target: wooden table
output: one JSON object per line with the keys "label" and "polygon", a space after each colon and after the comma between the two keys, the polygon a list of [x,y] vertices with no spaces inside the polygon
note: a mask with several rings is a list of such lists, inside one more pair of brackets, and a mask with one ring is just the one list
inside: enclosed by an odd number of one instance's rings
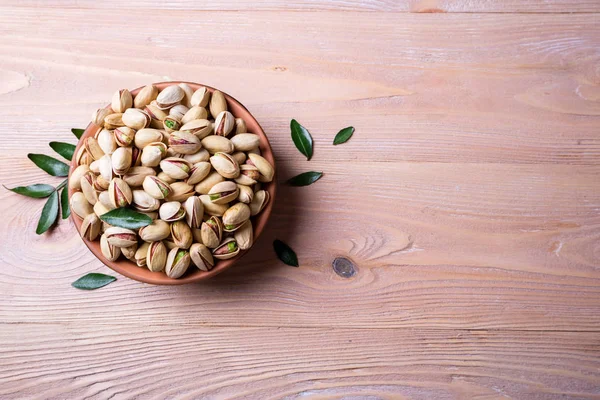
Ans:
{"label": "wooden table", "polygon": [[[61,182],[37,169],[26,157],[28,152],[52,154],[48,141],[74,141],[69,128],[86,126],[92,110],[107,103],[115,89],[171,79],[197,81],[221,88],[247,105],[269,134],[278,162],[280,190],[269,228],[242,264],[205,284],[171,287],[150,286],[119,276],[116,283],[92,292],[78,291],[69,284],[88,272],[112,273],[86,249],[70,221],[63,221],[47,235],[34,234],[43,202],[0,190],[0,398],[115,399],[133,398],[364,399],[598,399],[600,395],[600,3],[596,0],[532,0],[428,1],[364,0],[160,2],[3,0],[0,10],[0,149],[0,183],[9,186]],[[294,117],[311,131],[315,142],[315,157],[308,163],[290,141],[289,121]],[[297,251],[301,268],[287,267],[277,260],[271,246],[275,237],[285,241]],[[311,187],[291,188],[282,184],[288,177],[309,170],[324,171],[325,177]],[[339,276],[331,266],[336,257],[347,257],[355,266],[355,276]],[[357,131],[347,145],[331,146],[336,131],[351,124]]]}

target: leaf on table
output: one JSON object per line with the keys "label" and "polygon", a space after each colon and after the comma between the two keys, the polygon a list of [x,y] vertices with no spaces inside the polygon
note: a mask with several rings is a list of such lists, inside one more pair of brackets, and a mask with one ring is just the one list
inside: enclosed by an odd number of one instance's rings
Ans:
{"label": "leaf on table", "polygon": [[350,139],[354,132],[354,127],[349,126],[343,129],[338,132],[335,137],[332,145],[336,145],[341,144],[346,142]]}
{"label": "leaf on table", "polygon": [[116,281],[118,279],[116,277],[99,273],[90,273],[83,276],[72,283],[73,287],[84,290],[92,290],[100,288],[107,285],[112,282]]}
{"label": "leaf on table", "polygon": [[34,198],[43,198],[47,197],[52,194],[55,190],[53,186],[46,184],[35,184],[27,186],[21,186],[13,188],[9,188],[3,185],[7,189],[18,194]]}
{"label": "leaf on table", "polygon": [[79,140],[85,131],[84,129],[72,128],[71,131],[77,138]]}
{"label": "leaf on table", "polygon": [[40,168],[49,174],[53,176],[62,177],[68,176],[69,169],[68,165],[52,157],[42,154],[33,154],[31,153],[26,156],[32,161]]}
{"label": "leaf on table", "polygon": [[45,232],[53,225],[56,220],[58,216],[59,204],[58,191],[54,191],[49,197],[44,206],[37,226],[36,233],[41,234]]}
{"label": "leaf on table", "polygon": [[50,147],[57,153],[66,159],[70,161],[75,151],[76,146],[68,143],[53,141],[49,143]]}
{"label": "leaf on table", "polygon": [[128,208],[117,208],[106,213],[99,217],[101,220],[106,222],[111,225],[129,229],[137,229],[148,225],[152,223],[152,219],[148,216],[140,213]]}
{"label": "leaf on table", "polygon": [[306,186],[310,185],[315,182],[323,176],[323,172],[309,171],[310,172],[305,172],[298,175],[289,179],[287,183],[292,186]]}
{"label": "leaf on table", "polygon": [[273,243],[274,249],[278,257],[281,261],[287,265],[295,267],[299,267],[298,259],[295,252],[286,244],[280,240],[276,239]]}
{"label": "leaf on table", "polygon": [[62,219],[64,219],[68,218],[70,214],[70,210],[68,194],[68,187],[64,186],[61,192],[61,203]]}
{"label": "leaf on table", "polygon": [[300,152],[307,157],[307,161],[311,159],[313,152],[313,140],[311,135],[307,129],[305,128],[294,119],[292,119],[290,124],[291,132],[292,139],[295,145]]}

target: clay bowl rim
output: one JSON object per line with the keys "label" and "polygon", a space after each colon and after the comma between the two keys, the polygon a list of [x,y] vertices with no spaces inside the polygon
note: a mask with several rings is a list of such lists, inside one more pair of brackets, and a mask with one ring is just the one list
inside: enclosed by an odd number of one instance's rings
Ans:
{"label": "clay bowl rim", "polygon": [[[190,269],[192,273],[187,272],[182,278],[177,279],[169,278],[162,272],[152,272],[145,268],[139,267],[129,260],[122,258],[114,262],[106,259],[102,254],[100,249],[99,240],[91,242],[79,235],[85,244],[98,260],[111,269],[127,277],[137,281],[157,285],[180,285],[204,281],[231,267],[253,248],[243,251],[234,258],[227,260],[219,260],[213,269],[207,272],[201,271],[191,264]],[[277,169],[272,149],[267,136],[257,120],[243,104],[227,93],[222,92],[227,100],[228,105],[237,110],[229,110],[236,117],[242,117],[249,127],[249,131],[259,135],[261,140],[260,146],[261,154],[275,167],[275,175],[272,182],[263,185],[263,189],[268,191],[270,196],[269,202],[258,216],[254,217],[253,223],[255,243],[265,228],[270,218],[276,193],[276,183]],[[195,90],[201,87],[206,87],[212,94],[216,89],[210,86],[193,82],[179,81],[157,82],[152,84],[163,90],[166,86],[183,83],[187,84]],[[76,155],[83,144],[84,139],[94,135],[100,128],[90,122],[78,142],[74,154]],[[70,216],[79,233],[82,220],[72,212]],[[69,179],[76,166],[76,157],[74,156],[70,164]],[[139,87],[131,91],[133,95],[137,94],[143,87]],[[76,190],[68,188],[69,200]]]}

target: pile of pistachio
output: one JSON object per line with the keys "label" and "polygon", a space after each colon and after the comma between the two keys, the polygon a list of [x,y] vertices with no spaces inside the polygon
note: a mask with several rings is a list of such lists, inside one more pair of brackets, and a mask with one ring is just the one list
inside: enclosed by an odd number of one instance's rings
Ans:
{"label": "pile of pistachio", "polygon": [[[245,121],[230,114],[224,95],[218,91],[211,92],[204,87],[194,91],[188,84],[170,85],[161,91],[153,85],[145,86],[135,97],[126,89],[115,92],[110,108],[99,109],[92,115],[92,122],[101,128],[95,136],[87,138],[76,155],[77,166],[69,180],[69,187],[76,190],[70,200],[71,211],[82,219],[81,235],[91,241],[99,238],[102,253],[109,261],[115,261],[122,255],[138,265],[155,272],[163,271],[171,278],[180,278],[192,263],[202,271],[209,271],[215,264],[215,259],[230,259],[253,245],[253,226],[250,218],[261,212],[269,200],[269,193],[261,188],[261,183],[273,181],[274,167],[260,155],[258,135],[247,132]],[[138,229],[127,229],[107,224],[98,218],[112,209],[129,207],[150,217],[154,222]]]}

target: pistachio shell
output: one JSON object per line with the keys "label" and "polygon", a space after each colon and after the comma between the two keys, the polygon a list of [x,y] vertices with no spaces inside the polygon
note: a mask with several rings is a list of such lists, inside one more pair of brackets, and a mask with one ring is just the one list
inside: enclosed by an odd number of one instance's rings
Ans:
{"label": "pistachio shell", "polygon": [[252,221],[248,220],[242,224],[234,233],[234,237],[238,245],[241,250],[246,250],[250,248],[253,244],[253,227],[251,222]]}
{"label": "pistachio shell", "polygon": [[126,258],[131,261],[135,262],[135,254],[137,250],[138,246],[137,243],[136,244],[128,247],[125,247],[121,248],[121,252],[125,258]]}
{"label": "pistachio shell", "polygon": [[162,199],[166,198],[170,194],[172,190],[169,184],[166,183],[158,178],[154,176],[145,176],[144,180],[142,185],[144,190],[151,196],[157,199]]}
{"label": "pistachio shell", "polygon": [[101,251],[103,255],[107,260],[112,261],[116,261],[119,257],[121,253],[121,249],[109,243],[107,239],[107,235],[103,234],[100,239],[100,245]]}
{"label": "pistachio shell", "polygon": [[97,139],[96,139],[92,137],[88,137],[85,141],[84,144],[85,148],[90,155],[91,155],[94,160],[97,160],[106,154],[104,152],[98,143]]}
{"label": "pistachio shell", "polygon": [[260,138],[258,135],[249,133],[243,133],[241,134],[237,134],[231,138],[231,142],[232,142],[236,151],[249,151],[260,146]]}
{"label": "pistachio shell", "polygon": [[191,99],[191,105],[194,106],[206,107],[209,103],[210,96],[210,92],[205,87],[201,87],[194,92]]}
{"label": "pistachio shell", "polygon": [[189,111],[189,108],[184,105],[180,104],[173,107],[169,110],[169,116],[174,117],[177,121],[181,122],[181,120],[185,114]]}
{"label": "pistachio shell", "polygon": [[112,159],[110,155],[106,155],[101,158],[102,159],[97,160],[98,169],[99,173],[105,180],[109,181],[113,178],[114,174],[112,166]]}
{"label": "pistachio shell", "polygon": [[164,143],[160,142],[153,142],[144,147],[142,151],[141,160],[142,165],[148,167],[154,167],[158,166],[162,158],[166,156],[167,147]]}
{"label": "pistachio shell", "polygon": [[112,109],[108,108],[100,108],[95,111],[92,115],[91,119],[92,123],[98,126],[103,127],[104,125],[104,121],[106,117],[114,112]]}
{"label": "pistachio shell", "polygon": [[132,204],[135,209],[139,211],[145,212],[149,212],[154,211],[159,209],[160,205],[160,201],[151,196],[143,190],[132,190]]}
{"label": "pistachio shell", "polygon": [[224,225],[224,229],[229,232],[235,231],[237,229],[246,221],[250,218],[251,214],[251,210],[247,204],[239,202],[232,206],[226,210],[222,217],[222,221]]}
{"label": "pistachio shell", "polygon": [[193,134],[198,137],[201,141],[203,139],[212,133],[213,129],[212,123],[206,119],[195,119],[185,123],[183,126],[182,125],[179,129],[180,132],[184,132],[188,133]]}
{"label": "pistachio shell", "polygon": [[139,235],[142,240],[148,242],[160,241],[165,239],[170,236],[170,224],[160,219],[156,219],[149,225],[143,227],[139,229]]}
{"label": "pistachio shell", "polygon": [[102,150],[106,154],[112,154],[116,150],[117,146],[114,135],[110,130],[102,129],[98,134],[97,140],[98,144]]}
{"label": "pistachio shell", "polygon": [[93,207],[93,212],[99,217],[108,212],[112,209],[115,209],[113,208],[111,203],[111,207],[106,207],[102,202],[98,201]]}
{"label": "pistachio shell", "polygon": [[270,199],[270,193],[264,190],[259,190],[254,194],[254,198],[250,204],[251,216],[254,216],[261,212],[269,201]]}
{"label": "pistachio shell", "polygon": [[218,172],[212,171],[201,181],[195,185],[195,191],[203,195],[208,194],[211,188],[216,184],[225,180]]}
{"label": "pistachio shell", "polygon": [[215,120],[215,134],[219,136],[228,136],[233,130],[235,126],[235,118],[231,113],[227,111],[222,111],[224,112],[219,113]]}
{"label": "pistachio shell", "polygon": [[164,173],[168,175],[174,179],[182,180],[188,178],[190,171],[192,168],[191,164],[187,161],[183,159],[174,157],[166,158],[160,162],[160,167]]}
{"label": "pistachio shell", "polygon": [[152,119],[150,115],[146,111],[135,108],[130,108],[125,110],[122,117],[122,122],[128,127],[137,130],[143,129],[149,127]]}
{"label": "pistachio shell", "polygon": [[236,118],[235,121],[235,133],[237,134],[246,133],[247,131],[247,127],[245,121],[241,118]]}
{"label": "pistachio shell", "polygon": [[91,171],[81,176],[80,183],[81,189],[87,201],[93,206],[98,200],[98,194],[94,187],[95,176]]}
{"label": "pistachio shell", "polygon": [[150,128],[145,128],[147,129],[142,129],[136,132],[134,140],[134,143],[137,148],[142,149],[146,146],[151,143],[157,142],[161,142],[163,138],[163,134],[159,130]]}
{"label": "pistachio shell", "polygon": [[170,108],[175,105],[179,104],[185,96],[185,93],[182,88],[176,85],[171,85],[162,90],[158,95],[156,99],[156,104],[161,110],[165,110]]}
{"label": "pistachio shell", "polygon": [[223,228],[221,220],[217,217],[213,216],[206,221],[202,223],[201,228],[201,236],[202,242],[206,247],[213,248],[217,247],[221,241],[223,232]]}
{"label": "pistachio shell", "polygon": [[185,221],[176,221],[171,224],[171,235],[176,246],[180,248],[187,249],[191,246],[193,239],[192,233],[190,228]]}
{"label": "pistachio shell", "polygon": [[83,220],[81,225],[80,232],[81,236],[89,241],[93,241],[97,238],[100,233],[101,227],[102,225],[100,219],[93,213],[86,216]]}
{"label": "pistachio shell", "polygon": [[177,181],[171,184],[170,186],[172,190],[168,197],[165,199],[168,201],[176,201],[183,202],[187,200],[190,196],[194,195],[194,187],[184,182]]}
{"label": "pistachio shell", "polygon": [[116,113],[122,113],[129,108],[131,108],[133,104],[133,99],[131,94],[128,89],[123,89],[115,92],[112,98],[111,106],[112,110]]}
{"label": "pistachio shell", "polygon": [[110,201],[110,197],[107,189],[98,194],[98,201],[101,202],[103,206],[110,210],[115,208],[114,207]]}
{"label": "pistachio shell", "polygon": [[115,208],[124,207],[128,206],[132,201],[132,194],[131,190],[127,184],[122,179],[118,178],[114,178],[110,183],[108,190],[110,198],[111,203]]}
{"label": "pistachio shell", "polygon": [[167,250],[164,244],[160,241],[154,241],[149,244],[148,249],[146,253],[146,265],[149,270],[154,272],[158,272],[162,271],[165,267],[167,256]]}
{"label": "pistachio shell", "polygon": [[104,119],[104,128],[109,130],[113,130],[116,128],[120,127],[125,126],[122,119],[122,113],[117,112],[107,115]]}
{"label": "pistachio shell", "polygon": [[231,154],[234,152],[234,147],[232,142],[228,139],[226,137],[214,135],[210,135],[201,140],[201,144],[210,154],[214,154],[218,152],[226,153]]}
{"label": "pistachio shell", "polygon": [[94,161],[90,154],[89,154],[85,148],[85,146],[80,146],[80,147],[75,156],[76,164],[79,166],[84,165],[88,165],[88,166]]}
{"label": "pistachio shell", "polygon": [[111,157],[111,164],[113,171],[116,175],[122,175],[126,174],[132,165],[132,147],[118,147],[114,152]]}
{"label": "pistachio shell", "polygon": [[228,154],[219,152],[210,158],[210,162],[214,169],[220,174],[224,177],[232,179],[238,177],[240,173],[240,169],[238,163]]}
{"label": "pistachio shell", "polygon": [[163,119],[163,126],[165,131],[170,134],[180,129],[181,125],[180,119],[174,116],[169,115]]}
{"label": "pistachio shell", "polygon": [[162,171],[157,174],[157,176],[158,178],[165,182],[169,184],[169,185],[176,182],[178,180],[174,178],[173,178],[165,173],[165,172]]}
{"label": "pistachio shell", "polygon": [[123,177],[122,179],[132,188],[137,187],[141,187],[144,180],[146,176],[155,176],[156,172],[153,168],[149,167],[141,166],[131,167]]}
{"label": "pistachio shell", "polygon": [[104,236],[105,234],[109,244],[120,248],[123,247],[128,247],[137,244],[137,234],[133,231],[129,229],[118,227],[110,227],[105,231]]}
{"label": "pistachio shell", "polygon": [[184,205],[186,221],[189,226],[193,229],[197,229],[201,227],[203,214],[204,214],[204,208],[203,204],[200,199],[196,196],[191,196],[185,201]]}
{"label": "pistachio shell", "polygon": [[205,161],[196,163],[192,166],[189,172],[189,175],[185,182],[190,185],[194,185],[200,182],[207,177],[210,172],[212,167],[210,163]]}
{"label": "pistachio shell", "polygon": [[208,248],[208,247],[200,243],[194,243],[189,250],[191,259],[194,264],[199,269],[203,271],[208,271],[212,269],[214,265],[214,260],[212,254]]}
{"label": "pistachio shell", "polygon": [[196,153],[188,155],[184,155],[184,157],[183,158],[193,164],[195,164],[201,162],[205,162],[209,161],[210,155],[206,149],[202,149]]}
{"label": "pistachio shell", "polygon": [[212,202],[218,204],[225,204],[230,202],[234,200],[238,197],[239,190],[235,182],[229,181],[225,181],[216,184],[212,187],[208,194]]}
{"label": "pistachio shell", "polygon": [[233,238],[228,238],[223,241],[220,245],[213,250],[213,257],[219,259],[224,260],[232,258],[238,255],[240,251],[240,249],[235,239]]}
{"label": "pistachio shell", "polygon": [[158,88],[153,85],[147,85],[139,91],[137,95],[136,94],[133,103],[134,107],[138,109],[143,109],[154,100],[155,100],[158,95]]}
{"label": "pistachio shell", "polygon": [[166,202],[161,205],[160,204],[159,215],[161,219],[167,222],[172,222],[177,221],[183,219],[186,215],[185,209],[180,202],[176,201]]}
{"label": "pistachio shell", "polygon": [[169,145],[172,149],[178,153],[183,154],[193,154],[198,152],[202,148],[199,138],[193,134],[185,132],[172,132],[169,141]]}
{"label": "pistachio shell", "polygon": [[241,151],[234,152],[231,156],[240,166],[246,162],[247,157],[245,153]]}
{"label": "pistachio shell", "polygon": [[194,90],[186,83],[180,83],[178,86],[183,90],[184,94],[184,96],[181,102],[182,104],[188,108],[192,107],[191,102],[191,100],[193,96]]}
{"label": "pistachio shell", "polygon": [[209,195],[200,195],[200,199],[203,204],[205,214],[213,216],[222,216],[228,208],[228,204],[217,204],[212,202]]}
{"label": "pistachio shell", "polygon": [[91,171],[89,166],[84,164],[85,165],[80,165],[76,168],[74,169],[69,178],[68,185],[69,183],[69,188],[76,190],[82,189],[81,188],[81,186],[80,181],[82,176]]}
{"label": "pistachio shell", "polygon": [[194,120],[204,120],[208,119],[208,114],[207,110],[203,107],[199,106],[192,106],[181,118],[181,124],[185,124]]}
{"label": "pistachio shell", "polygon": [[251,187],[244,185],[242,185],[238,184],[237,186],[239,191],[238,194],[238,200],[243,203],[249,204],[253,201],[254,193]]}
{"label": "pistachio shell", "polygon": [[227,111],[227,103],[224,94],[218,90],[214,90],[212,94],[210,100],[210,112],[213,117],[217,116],[220,112]]}
{"label": "pistachio shell", "polygon": [[256,166],[260,173],[259,181],[263,182],[272,182],[274,175],[274,168],[266,159],[259,155],[250,153],[248,156],[252,164]]}
{"label": "pistachio shell", "polygon": [[150,244],[151,243],[145,242],[143,242],[137,249],[134,256],[135,262],[138,267],[145,267],[147,264],[147,256]]}
{"label": "pistachio shell", "polygon": [[165,267],[165,271],[166,275],[172,278],[176,279],[181,277],[187,270],[190,264],[191,259],[188,251],[184,249],[174,248],[168,254],[166,263]]}
{"label": "pistachio shell", "polygon": [[168,114],[161,110],[156,104],[155,100],[150,103],[150,104],[146,106],[144,110],[150,115],[151,119],[151,125],[150,123],[151,128],[160,129],[164,128],[162,122]]}
{"label": "pistachio shell", "polygon": [[85,197],[83,193],[79,192],[74,192],[70,199],[70,208],[72,212],[82,219],[93,212],[92,207]]}

